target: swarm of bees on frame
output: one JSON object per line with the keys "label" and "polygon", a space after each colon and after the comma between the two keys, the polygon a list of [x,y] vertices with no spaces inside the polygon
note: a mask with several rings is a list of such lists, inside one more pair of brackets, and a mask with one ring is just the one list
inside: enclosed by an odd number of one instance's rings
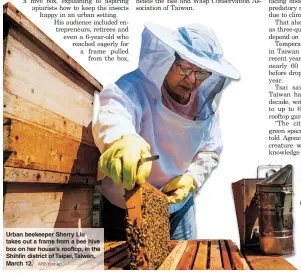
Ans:
{"label": "swarm of bees on frame", "polygon": [[167,201],[162,197],[158,195],[151,189],[143,189],[142,196],[142,222],[141,227],[138,226],[136,220],[132,223],[127,216],[126,219],[127,249],[130,263],[129,264],[130,269],[148,269],[152,270],[158,268],[163,262],[169,254],[171,250],[170,245],[170,230],[168,204]]}

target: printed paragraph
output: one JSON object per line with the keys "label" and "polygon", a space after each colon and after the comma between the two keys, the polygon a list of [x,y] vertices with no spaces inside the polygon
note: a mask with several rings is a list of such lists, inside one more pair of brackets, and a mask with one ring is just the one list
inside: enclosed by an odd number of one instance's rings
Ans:
{"label": "printed paragraph", "polygon": [[300,39],[301,29],[301,1],[290,0],[290,1],[283,0],[281,1],[269,0],[268,13],[269,11],[269,19],[271,24],[269,28],[269,43],[268,70],[269,80],[268,78],[269,89],[268,93],[269,97],[269,119],[273,122],[269,130],[269,155],[291,155],[296,156],[300,154],[301,148],[301,67],[301,58],[300,53],[301,43]]}
{"label": "printed paragraph", "polygon": [[262,2],[261,0],[136,0],[136,10],[139,11],[191,11],[199,9],[197,8],[201,8],[205,5],[214,4],[258,4]]}
{"label": "printed paragraph", "polygon": [[22,1],[32,6],[32,10],[38,13],[42,19],[48,19],[54,26],[56,31],[62,39],[69,41],[71,45],[81,54],[87,56],[89,62],[100,62],[104,61],[108,62],[115,61],[128,62],[129,48],[129,25],[128,20],[129,0],[27,0]]}
{"label": "printed paragraph", "polygon": [[52,229],[48,228],[38,229],[29,228],[25,229],[18,228],[10,229],[6,228],[4,231],[4,268],[9,270],[16,269],[48,269],[88,269],[104,269],[104,242],[103,229],[86,228],[84,229],[69,229],[65,228],[59,229]]}

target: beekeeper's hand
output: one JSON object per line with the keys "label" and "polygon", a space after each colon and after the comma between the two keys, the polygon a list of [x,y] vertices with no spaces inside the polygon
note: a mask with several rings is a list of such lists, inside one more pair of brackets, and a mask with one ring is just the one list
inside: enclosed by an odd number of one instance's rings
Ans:
{"label": "beekeeper's hand", "polygon": [[138,136],[130,135],[125,135],[121,139],[114,142],[109,145],[101,156],[99,162],[99,167],[106,177],[107,176],[111,178],[117,186],[122,186],[127,190],[131,190],[135,185],[135,183],[139,184],[143,184],[146,180],[150,173],[152,165],[152,161],[145,162],[138,166],[138,161],[142,158],[150,157],[150,146],[142,137]]}
{"label": "beekeeper's hand", "polygon": [[173,204],[178,203],[185,199],[188,195],[190,192],[194,192],[196,188],[196,184],[194,178],[188,175],[181,175],[172,180],[165,185],[161,191],[168,195],[167,196],[168,202]]}

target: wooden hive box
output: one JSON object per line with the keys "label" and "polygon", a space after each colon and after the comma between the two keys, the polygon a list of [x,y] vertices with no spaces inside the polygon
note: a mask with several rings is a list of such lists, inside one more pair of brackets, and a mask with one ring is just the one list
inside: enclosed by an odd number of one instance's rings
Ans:
{"label": "wooden hive box", "polygon": [[[194,241],[171,241],[171,246],[172,250],[168,256],[158,268],[158,270],[296,270],[296,268],[282,257],[276,256],[266,256],[261,254],[243,253],[239,250],[235,243],[230,240],[196,240]],[[105,251],[104,256],[104,270],[127,270],[130,268],[129,263],[129,257],[127,256],[126,243],[124,242],[107,242],[104,246]]]}
{"label": "wooden hive box", "polygon": [[4,148],[4,215],[5,227],[91,227],[92,215],[93,188],[96,183],[97,163],[100,154],[94,143],[91,128],[93,100],[93,94],[95,90],[101,90],[101,84],[96,80],[18,10],[9,3],[4,6],[4,66],[3,70]]}

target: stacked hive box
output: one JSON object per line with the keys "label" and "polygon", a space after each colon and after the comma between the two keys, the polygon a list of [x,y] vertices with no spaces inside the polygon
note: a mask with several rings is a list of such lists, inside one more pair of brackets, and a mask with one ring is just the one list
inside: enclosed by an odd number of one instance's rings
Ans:
{"label": "stacked hive box", "polygon": [[4,8],[4,95],[4,217],[5,227],[91,227],[93,204],[93,189],[96,182],[97,164],[99,153],[93,141],[91,130],[91,124],[93,101],[93,91],[101,89],[101,85],[19,11],[10,4],[6,4]]}

